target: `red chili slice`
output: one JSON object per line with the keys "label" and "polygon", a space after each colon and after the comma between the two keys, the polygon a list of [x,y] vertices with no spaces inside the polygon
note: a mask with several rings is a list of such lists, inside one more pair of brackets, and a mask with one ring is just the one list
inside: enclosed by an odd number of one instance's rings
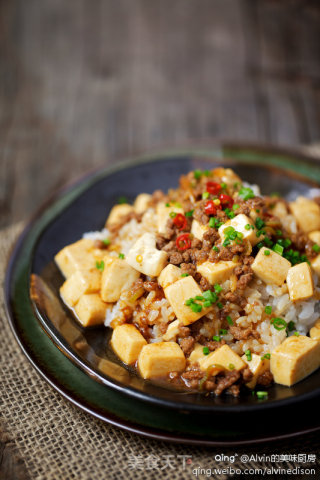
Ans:
{"label": "red chili slice", "polygon": [[216,182],[209,181],[206,185],[206,191],[213,195],[218,195],[220,192],[222,188],[220,184]]}
{"label": "red chili slice", "polygon": [[179,235],[176,239],[176,245],[178,249],[178,250],[183,251],[188,249],[191,247],[191,243],[190,234],[188,233],[187,233]]}
{"label": "red chili slice", "polygon": [[179,213],[174,217],[173,221],[174,225],[180,230],[182,230],[186,228],[187,224],[187,220],[185,216],[185,215]]}
{"label": "red chili slice", "polygon": [[214,204],[213,200],[208,200],[205,205],[204,210],[207,215],[216,215],[217,211],[216,205]]}
{"label": "red chili slice", "polygon": [[220,194],[219,197],[219,199],[223,208],[232,208],[234,201],[231,196],[224,194]]}

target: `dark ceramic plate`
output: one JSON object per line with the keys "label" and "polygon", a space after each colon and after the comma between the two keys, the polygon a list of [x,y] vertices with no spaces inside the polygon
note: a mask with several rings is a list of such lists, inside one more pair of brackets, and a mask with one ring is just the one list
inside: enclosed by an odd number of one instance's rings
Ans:
{"label": "dark ceramic plate", "polygon": [[[144,381],[119,361],[108,345],[110,330],[102,327],[85,330],[79,326],[60,301],[59,288],[63,280],[52,259],[60,249],[80,238],[84,231],[101,230],[110,209],[119,196],[126,195],[131,201],[138,193],[155,191],[158,187],[164,190],[176,186],[180,175],[196,168],[205,169],[220,165],[233,167],[244,180],[261,185],[263,193],[279,192],[285,196],[293,190],[303,194],[312,186],[320,184],[320,171],[317,160],[281,150],[226,145],[218,148],[161,154],[143,158],[92,174],[70,188],[61,192],[39,213],[20,239],[10,260],[6,285],[7,306],[13,330],[24,352],[44,377],[57,389],[80,407],[105,420],[144,434],[164,438],[212,444],[230,444],[263,440],[320,428],[320,424],[310,423],[304,418],[293,426],[284,420],[280,430],[270,420],[276,410],[286,418],[302,403],[312,409],[320,397],[320,371],[289,389],[278,385],[270,387],[268,400],[261,402],[247,392],[238,399],[228,396],[219,398],[169,389],[149,381]],[[214,430],[208,423],[208,417],[214,420]],[[228,428],[236,419],[237,427]],[[265,432],[261,435],[261,421]],[[259,431],[254,427],[259,420]],[[31,285],[32,301],[29,295]]]}

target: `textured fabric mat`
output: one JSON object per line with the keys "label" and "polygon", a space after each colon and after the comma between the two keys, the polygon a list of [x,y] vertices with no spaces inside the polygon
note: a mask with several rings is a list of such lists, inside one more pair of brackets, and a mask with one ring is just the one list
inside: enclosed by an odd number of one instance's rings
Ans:
{"label": "textured fabric mat", "polygon": [[[243,448],[206,448],[177,445],[143,438],[103,423],[78,409],[62,397],[41,378],[29,363],[20,350],[12,334],[5,315],[3,304],[3,292],[1,288],[0,330],[1,334],[0,356],[1,368],[1,439],[6,438],[13,446],[17,462],[22,462],[28,474],[22,478],[37,480],[75,479],[79,480],[104,479],[166,479],[175,480],[196,478],[195,470],[198,466],[204,469],[225,468],[241,469],[244,474],[244,468],[315,468],[317,476],[296,474],[292,478],[319,478],[319,463],[306,463],[293,456],[299,454],[314,455],[319,453],[319,433],[266,445]],[[11,245],[23,226],[16,225],[0,232],[0,261],[1,283],[3,279],[7,255]],[[280,457],[275,457],[275,462],[252,460],[246,463],[240,461],[240,455],[292,455],[282,462]],[[240,478],[240,475],[224,472],[212,472],[211,478],[225,479],[230,478]],[[235,463],[219,457],[215,455],[233,455],[237,454]],[[253,472],[247,478],[262,478],[262,474]],[[197,478],[209,478],[209,469],[205,473]],[[276,478],[265,474],[263,478]],[[283,472],[280,477],[285,477]]]}

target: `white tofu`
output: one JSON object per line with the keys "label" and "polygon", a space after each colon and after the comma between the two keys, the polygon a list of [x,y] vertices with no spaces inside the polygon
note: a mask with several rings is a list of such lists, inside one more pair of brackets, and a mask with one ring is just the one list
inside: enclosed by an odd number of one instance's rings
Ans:
{"label": "white tofu", "polygon": [[[256,236],[257,230],[254,226],[253,222],[251,218],[243,214],[240,214],[235,216],[235,217],[219,227],[218,232],[223,242],[225,238],[224,231],[227,227],[232,226],[236,231],[243,234],[243,239],[249,240],[252,246],[256,245],[259,242],[264,238],[264,235]],[[254,227],[253,229],[251,228],[248,230],[245,228],[248,224]]]}
{"label": "white tofu", "polygon": [[166,265],[167,263],[167,253],[156,249],[156,239],[154,234],[148,233],[144,233],[131,248],[128,253],[126,259],[129,265],[141,273],[154,277],[158,276]]}
{"label": "white tofu", "polygon": [[[268,284],[275,284],[279,286],[283,284],[286,279],[288,272],[291,267],[291,263],[280,255],[272,250],[262,247],[259,251],[251,267],[257,277],[263,281]],[[264,252],[268,250],[270,252],[269,255],[265,255]]]}
{"label": "white tofu", "polygon": [[101,280],[101,297],[104,302],[116,302],[120,297],[122,291],[129,289],[132,284],[140,277],[140,273],[129,265],[125,259],[116,258],[108,256],[104,257],[104,264],[105,264]]}
{"label": "white tofu", "polygon": [[320,231],[313,231],[308,235],[311,240],[317,244],[320,245]]}
{"label": "white tofu", "polygon": [[144,379],[167,376],[170,372],[182,372],[185,368],[186,364],[186,360],[182,350],[176,342],[159,342],[145,345],[142,349],[138,359],[138,367],[141,374]]}
{"label": "white tofu", "polygon": [[93,240],[87,239],[82,239],[78,241],[65,247],[56,254],[54,258],[57,265],[61,271],[63,275],[67,278],[71,276],[75,272],[79,270],[86,271],[84,270],[89,270],[95,267],[96,260],[93,254],[94,244]]}
{"label": "white tofu", "polygon": [[172,204],[171,203],[169,207],[167,207],[165,203],[159,203],[156,208],[157,218],[158,232],[161,233],[165,233],[166,231],[166,226],[167,222],[170,217],[170,213],[174,213],[178,214],[179,213],[183,215],[184,215],[184,211],[182,208]]}
{"label": "white tofu", "polygon": [[[164,289],[164,293],[172,308],[177,318],[185,325],[191,324],[206,314],[212,309],[212,307],[204,308],[199,312],[193,312],[190,306],[185,305],[186,300],[202,295],[201,289],[191,275],[187,277],[184,277]],[[196,302],[199,303],[202,305],[202,302]]]}
{"label": "white tofu", "polygon": [[160,284],[162,288],[166,288],[167,287],[176,281],[181,279],[181,269],[178,267],[174,265],[170,264],[168,264],[161,272],[158,278],[158,283]]}
{"label": "white tofu", "polygon": [[197,220],[194,219],[192,222],[191,229],[191,234],[193,234],[197,239],[202,240],[203,238],[204,233],[209,229],[209,225],[204,225],[200,224]]}
{"label": "white tofu", "polygon": [[110,212],[105,224],[106,228],[112,224],[117,223],[120,221],[122,216],[126,215],[134,211],[134,207],[132,205],[126,204],[118,204],[113,207]]}
{"label": "white tofu", "polygon": [[308,376],[320,366],[320,342],[317,341],[306,336],[301,335],[299,336],[292,336],[285,339],[283,343],[282,343],[274,349],[271,355],[270,369],[274,377],[274,381],[279,384],[290,386],[298,382]]}
{"label": "white tofu", "polygon": [[172,339],[174,342],[179,333],[179,327],[180,323],[178,319],[173,321],[168,325],[168,327],[166,332],[163,336],[163,340],[167,341],[171,341]]}
{"label": "white tofu", "polygon": [[81,271],[79,270],[72,274],[64,283],[60,289],[60,294],[64,302],[70,307],[74,307],[79,300],[82,295],[88,293],[95,293],[99,291],[101,286],[101,273],[96,269],[92,269],[88,271]]}
{"label": "white tofu", "polygon": [[247,363],[248,366],[253,375],[252,379],[248,382],[246,384],[247,388],[254,389],[256,385],[258,377],[264,373],[266,371],[270,369],[270,360],[268,359],[263,358],[260,356],[252,353],[251,356],[252,358],[249,362],[245,354],[241,357],[244,362]]}
{"label": "white tofu", "polygon": [[109,306],[108,304],[102,301],[100,295],[96,293],[90,294],[85,294],[81,296],[79,300],[74,309],[77,317],[81,324],[86,327],[90,326],[103,324],[105,320],[106,311]]}
{"label": "white tofu", "polygon": [[217,283],[223,283],[230,278],[234,270],[234,269],[238,264],[232,261],[220,261],[216,263],[212,263],[208,261],[204,261],[201,265],[197,266],[197,271],[209,281],[213,285]]}
{"label": "white tofu", "polygon": [[277,201],[274,208],[272,210],[272,214],[276,216],[281,219],[286,217],[288,215],[288,211],[285,203],[277,200]]}
{"label": "white tofu", "polygon": [[239,355],[234,352],[228,345],[223,345],[216,350],[204,356],[197,361],[201,370],[206,371],[209,367],[213,366],[217,366],[217,372],[225,369],[230,371],[235,370],[239,371],[245,368],[246,364]]}
{"label": "white tofu", "polygon": [[149,203],[152,197],[150,194],[142,193],[137,196],[133,205],[134,209],[135,209],[136,213],[142,213],[148,209],[149,205]]}
{"label": "white tofu", "polygon": [[311,266],[314,271],[320,276],[320,254],[319,254],[312,260],[311,261]]}
{"label": "white tofu", "polygon": [[310,330],[309,334],[312,339],[320,341],[320,319],[318,319],[315,324]]}
{"label": "white tofu", "polygon": [[115,352],[124,363],[129,365],[135,363],[138,359],[140,353],[142,349],[148,343],[139,331],[134,325],[130,324],[124,324],[116,327],[113,331],[111,341],[111,346]]}
{"label": "white tofu", "polygon": [[203,352],[203,345],[196,343],[194,346],[194,348],[189,357],[188,360],[189,363],[195,363],[204,358],[205,356]]}
{"label": "white tofu", "polygon": [[300,196],[295,200],[297,201],[289,203],[290,209],[296,220],[300,228],[306,233],[312,232],[312,231],[320,229],[320,206],[314,201],[304,197]]}
{"label": "white tofu", "polygon": [[226,169],[222,167],[217,168],[213,170],[213,175],[218,177],[221,179],[219,183],[226,183],[228,187],[233,187],[235,183],[242,183],[241,179],[232,169],[228,168]]}
{"label": "white tofu", "polygon": [[291,301],[295,301],[307,299],[313,295],[314,291],[314,287],[311,269],[307,262],[303,262],[292,267],[288,271],[287,278],[287,282],[290,299]]}

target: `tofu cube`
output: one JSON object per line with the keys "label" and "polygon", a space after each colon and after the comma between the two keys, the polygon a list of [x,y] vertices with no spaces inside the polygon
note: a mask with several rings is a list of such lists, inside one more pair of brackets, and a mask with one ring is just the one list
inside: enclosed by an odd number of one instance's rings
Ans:
{"label": "tofu cube", "polygon": [[181,269],[175,265],[169,264],[162,270],[158,278],[158,283],[162,286],[160,287],[165,288],[167,287],[176,281],[181,279]]}
{"label": "tofu cube", "polygon": [[128,252],[126,260],[131,267],[144,274],[154,277],[158,276],[166,265],[167,263],[167,253],[156,249],[156,239],[154,234],[148,233],[144,233],[137,241]]}
{"label": "tofu cube", "polygon": [[320,231],[313,231],[308,235],[311,240],[317,244],[320,245]]}
{"label": "tofu cube", "polygon": [[[286,279],[288,272],[291,267],[291,263],[280,255],[272,250],[262,247],[259,251],[251,267],[257,277],[263,281],[268,284],[275,284],[279,286],[283,284]],[[265,255],[265,251],[269,250],[269,255]]]}
{"label": "tofu cube", "polygon": [[96,293],[90,294],[85,294],[81,296],[79,300],[74,309],[77,317],[81,324],[85,327],[103,324],[105,320],[106,311],[109,306],[108,304],[102,301],[100,295]]}
{"label": "tofu cube", "polygon": [[237,266],[237,263],[230,261],[220,261],[216,263],[212,263],[208,261],[204,261],[201,265],[197,266],[197,271],[209,281],[213,285],[217,283],[222,283],[229,279],[233,272],[235,267]]}
{"label": "tofu cube", "polygon": [[54,258],[56,263],[63,275],[67,278],[71,276],[75,272],[78,270],[89,270],[95,267],[96,260],[93,254],[94,244],[93,240],[87,239],[82,239],[78,241],[65,247],[56,254]]}
{"label": "tofu cube", "polygon": [[[219,227],[218,232],[223,242],[225,238],[224,230],[228,227],[232,226],[236,231],[243,234],[243,239],[249,240],[252,246],[256,245],[259,242],[264,238],[264,235],[256,236],[257,230],[254,226],[253,222],[251,218],[243,214],[240,214],[235,216],[235,217]],[[248,230],[244,227],[249,224],[253,227]]]}
{"label": "tofu cube", "polygon": [[163,336],[163,340],[168,341],[175,340],[179,333],[179,327],[180,323],[178,319],[173,321],[168,325],[168,327],[166,332]]}
{"label": "tofu cube", "polygon": [[203,352],[203,345],[196,343],[193,350],[190,355],[188,359],[188,362],[191,363],[195,363],[204,358],[205,356]]}
{"label": "tofu cube", "polygon": [[123,362],[128,365],[135,363],[138,359],[140,353],[142,349],[148,343],[139,331],[134,325],[130,324],[123,324],[116,327],[113,331],[111,341],[111,345],[114,351]]}
{"label": "tofu cube", "polygon": [[188,325],[194,322],[206,314],[211,310],[211,307],[207,308],[202,308],[201,312],[194,312],[190,306],[185,305],[186,300],[202,295],[202,292],[199,286],[194,279],[190,276],[184,277],[164,289],[164,293],[172,308],[176,316],[184,325]]}
{"label": "tofu cube", "polygon": [[172,204],[168,207],[163,203],[159,203],[156,210],[157,214],[157,220],[158,232],[161,233],[165,233],[166,231],[166,226],[167,222],[170,217],[170,213],[174,213],[178,214],[179,213],[184,215],[184,210],[180,207],[175,206],[177,205]]}
{"label": "tofu cube", "polygon": [[306,233],[312,232],[312,231],[320,229],[320,206],[314,201],[304,197],[300,196],[295,200],[297,201],[289,203],[290,209],[296,220],[300,228]]}
{"label": "tofu cube", "polygon": [[310,267],[307,262],[303,262],[292,267],[288,271],[287,278],[287,282],[290,299],[292,301],[304,300],[311,297],[314,292],[314,288],[311,268]]}
{"label": "tofu cube", "polygon": [[209,229],[209,225],[205,225],[201,224],[196,220],[195,219],[192,221],[191,230],[191,234],[193,234],[196,239],[202,240],[203,238],[204,233]]}
{"label": "tofu cube", "polygon": [[270,360],[268,359],[261,358],[261,356],[254,354],[251,355],[252,358],[249,362],[245,354],[241,357],[242,359],[248,366],[253,375],[252,379],[248,382],[246,384],[247,388],[254,389],[256,385],[258,377],[266,371],[270,369]]}
{"label": "tofu cube", "polygon": [[130,213],[134,211],[134,207],[132,205],[126,204],[120,204],[113,206],[106,221],[105,227],[106,226],[107,227],[111,225],[111,224],[118,223],[121,219],[121,217]]}
{"label": "tofu cube", "polygon": [[310,330],[309,334],[312,339],[320,341],[320,319],[318,319],[315,324]]}
{"label": "tofu cube", "polygon": [[314,271],[320,276],[320,254],[319,254],[312,260],[311,261],[311,266]]}
{"label": "tofu cube", "polygon": [[241,179],[240,178],[232,169],[228,168],[226,169],[222,167],[219,167],[213,170],[213,176],[215,176],[219,177],[220,181],[220,183],[226,183],[228,187],[233,187],[235,183],[242,183]]}
{"label": "tofu cube", "polygon": [[298,382],[308,376],[320,366],[320,342],[317,341],[306,336],[301,335],[299,336],[292,336],[287,338],[278,346],[272,351],[271,358],[270,369],[274,377],[274,381],[279,384],[290,386]]}
{"label": "tofu cube", "polygon": [[159,342],[145,345],[142,349],[138,359],[138,367],[141,374],[144,379],[147,379],[166,376],[171,372],[182,372],[185,368],[186,364],[186,360],[182,350],[176,342]]}
{"label": "tofu cube", "polygon": [[288,211],[285,203],[277,200],[277,201],[274,208],[272,210],[272,214],[276,216],[281,219],[287,216],[288,215]]}
{"label": "tofu cube", "polygon": [[234,352],[228,345],[223,345],[216,350],[207,355],[204,355],[204,357],[199,359],[198,362],[201,370],[206,371],[209,367],[213,366],[217,366],[217,372],[225,369],[230,371],[235,370],[239,371],[245,368],[246,364],[239,355]]}
{"label": "tofu cube", "polygon": [[129,289],[132,284],[140,277],[140,273],[129,265],[126,260],[107,256],[104,260],[105,264],[101,280],[101,297],[104,302],[116,302],[120,297],[122,291]]}
{"label": "tofu cube", "polygon": [[78,270],[69,277],[64,283],[60,289],[60,294],[64,302],[70,307],[74,307],[79,300],[82,295],[88,293],[95,293],[99,291],[101,286],[101,273],[96,269],[92,269],[86,272]]}
{"label": "tofu cube", "polygon": [[133,205],[134,208],[136,213],[142,213],[148,209],[149,205],[149,203],[152,197],[150,194],[142,193],[137,196]]}

